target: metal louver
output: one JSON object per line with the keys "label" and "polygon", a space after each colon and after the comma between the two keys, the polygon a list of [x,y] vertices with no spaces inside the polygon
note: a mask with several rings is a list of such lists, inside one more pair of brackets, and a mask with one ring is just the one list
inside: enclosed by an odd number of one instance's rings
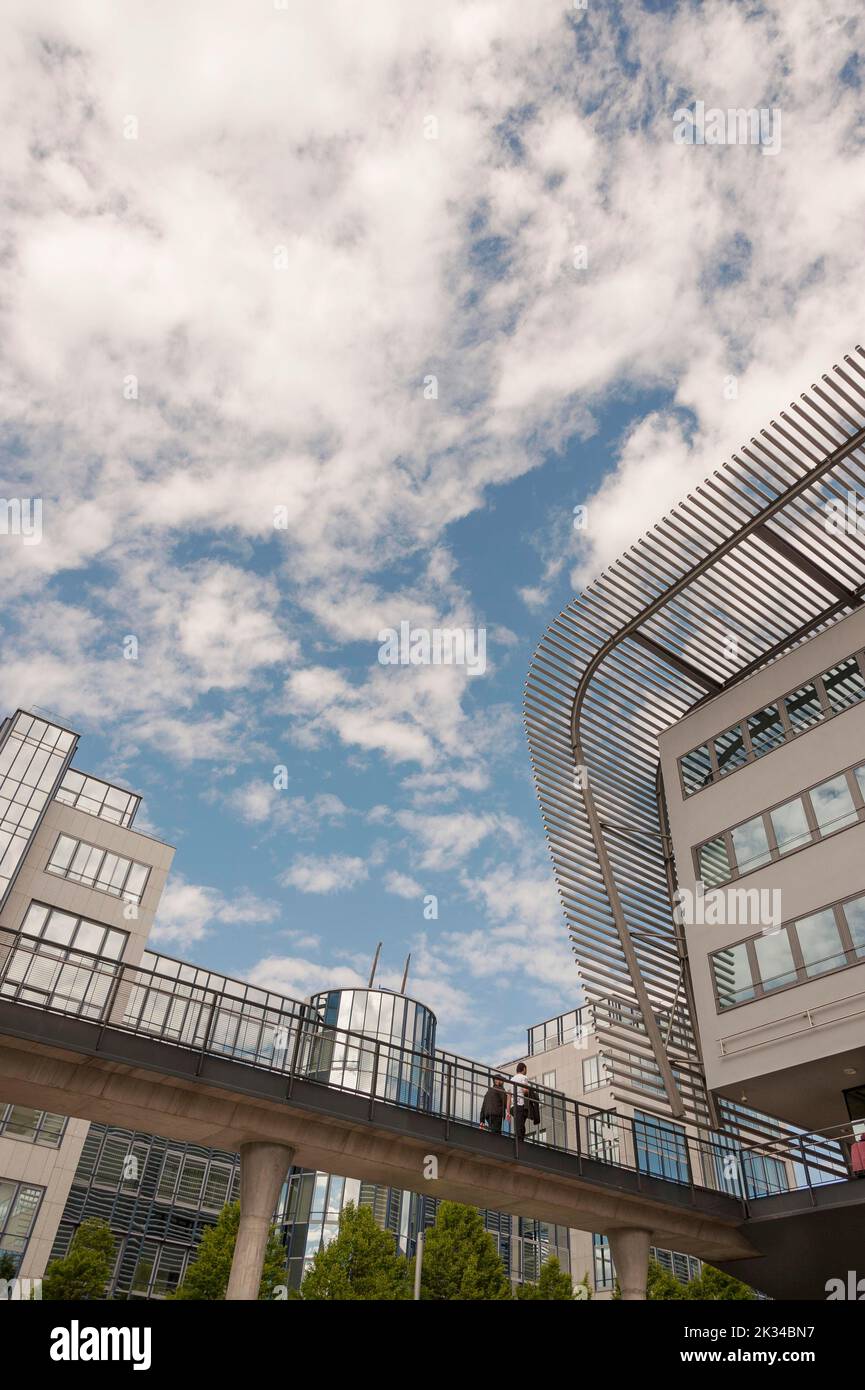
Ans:
{"label": "metal louver", "polygon": [[[674,875],[658,761],[657,736],[701,701],[729,687],[855,609],[865,595],[865,545],[862,534],[826,528],[826,502],[865,497],[865,352],[859,346],[674,508],[563,611],[547,630],[535,653],[526,683],[525,719],[538,797],[581,978],[617,1099],[702,1124],[718,1122],[704,1083],[688,975],[671,908]],[[736,655],[730,655],[729,634],[737,638]]]}

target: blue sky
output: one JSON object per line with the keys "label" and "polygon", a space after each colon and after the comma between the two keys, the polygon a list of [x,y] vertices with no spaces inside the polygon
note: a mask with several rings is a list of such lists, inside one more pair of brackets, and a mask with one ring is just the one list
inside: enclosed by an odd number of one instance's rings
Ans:
{"label": "blue sky", "polygon": [[[3,594],[0,700],[55,711],[83,733],[79,765],[144,792],[143,826],[178,847],[156,934],[161,949],[297,994],[364,980],[377,941],[384,941],[380,981],[395,986],[410,950],[413,992],[437,1010],[443,1045],[493,1059],[520,1049],[527,1025],[578,1003],[576,973],[546,854],[521,723],[522,688],[531,653],[547,621],[649,524],[859,339],[865,178],[858,92],[863,18],[844,0],[816,7],[732,2],[568,5],[564,0],[368,0],[360,24],[353,0],[97,6],[87,1],[10,0],[2,19],[4,238],[0,384],[4,496],[43,500],[41,543],[0,535]],[[378,632],[401,624],[486,629],[488,670],[379,665]],[[704,106],[774,111],[780,144],[770,157],[750,143],[694,146],[674,141],[675,111]],[[423,919],[425,894],[438,896],[438,919]],[[585,531],[571,525],[578,504],[589,507]]]}

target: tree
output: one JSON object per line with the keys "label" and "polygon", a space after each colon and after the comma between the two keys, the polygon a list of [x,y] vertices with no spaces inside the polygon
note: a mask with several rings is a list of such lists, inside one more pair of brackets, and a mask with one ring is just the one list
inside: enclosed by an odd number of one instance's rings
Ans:
{"label": "tree", "polygon": [[705,1263],[700,1276],[687,1285],[685,1297],[691,1300],[713,1300],[755,1301],[756,1297],[754,1290],[741,1281]]}
{"label": "tree", "polygon": [[90,1218],[81,1222],[72,1239],[67,1255],[50,1263],[43,1278],[42,1291],[43,1300],[60,1301],[95,1300],[104,1299],[106,1287],[111,1276],[115,1258],[115,1241],[109,1225],[103,1220]]}
{"label": "tree", "polygon": [[[553,1255],[547,1259],[542,1267],[537,1283],[530,1283],[520,1286],[517,1291],[517,1298],[522,1301],[527,1300],[563,1301],[574,1300],[575,1295],[570,1276],[562,1270],[557,1256]],[[582,1297],[590,1298],[587,1275],[583,1282],[587,1291]]]}
{"label": "tree", "polygon": [[301,1296],[306,1301],[387,1301],[404,1300],[410,1297],[408,1266],[405,1257],[398,1255],[393,1234],[379,1228],[369,1207],[358,1207],[349,1202],[341,1211],[337,1235],[328,1245],[317,1252],[301,1286]]}
{"label": "tree", "polygon": [[[215,1225],[204,1232],[195,1259],[188,1267],[183,1280],[172,1296],[175,1300],[219,1301],[225,1299],[240,1220],[240,1203],[234,1202],[223,1207]],[[286,1284],[285,1255],[274,1227],[271,1227],[266,1248],[258,1297],[260,1301],[272,1299],[275,1286]]]}
{"label": "tree", "polygon": [[658,1262],[650,1259],[648,1268],[647,1283],[647,1299],[651,1300],[672,1301],[679,1301],[687,1298],[686,1287]]}
{"label": "tree", "polygon": [[10,1280],[16,1278],[17,1264],[12,1255],[7,1252],[2,1252],[0,1255],[0,1280]]}
{"label": "tree", "polygon": [[485,1229],[479,1212],[473,1208],[444,1200],[439,1207],[435,1226],[426,1233],[422,1269],[421,1298],[427,1300],[452,1301],[465,1300],[480,1301],[503,1300],[512,1298],[510,1286],[492,1236]]}

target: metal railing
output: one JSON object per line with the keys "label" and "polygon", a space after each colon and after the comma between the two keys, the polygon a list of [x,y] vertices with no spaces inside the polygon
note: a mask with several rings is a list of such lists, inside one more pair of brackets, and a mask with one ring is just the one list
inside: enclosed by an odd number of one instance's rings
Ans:
{"label": "metal railing", "polygon": [[[224,1058],[285,1077],[287,1101],[297,1080],[368,1097],[367,1117],[373,1121],[380,1106],[398,1106],[441,1118],[446,1138],[454,1125],[479,1128],[482,1102],[498,1069],[441,1051],[422,1051],[408,1044],[327,1024],[305,1002],[284,998],[278,1006],[249,999],[250,986],[226,979],[219,989],[165,976],[155,969],[113,961],[56,943],[0,929],[0,999],[99,1024],[93,1051],[100,1052],[108,1029],[148,1037],[198,1055],[197,1074],[207,1057]],[[575,1157],[578,1175],[598,1178],[606,1168],[636,1174],[638,1191],[647,1178],[688,1188],[695,1203],[697,1191],[720,1193],[738,1199],[746,1213],[753,1200],[801,1187],[813,1188],[850,1177],[842,1143],[849,1135],[783,1136],[748,1145],[712,1131],[704,1135],[650,1114],[623,1115],[578,1101],[526,1077],[539,1118],[522,1140],[506,1122],[503,1135],[516,1154],[543,1149]]]}

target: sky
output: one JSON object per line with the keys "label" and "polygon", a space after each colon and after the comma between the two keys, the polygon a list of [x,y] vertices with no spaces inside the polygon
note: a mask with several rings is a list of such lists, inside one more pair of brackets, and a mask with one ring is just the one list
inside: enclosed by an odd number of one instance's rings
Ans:
{"label": "sky", "polygon": [[[0,239],[0,466],[4,498],[41,499],[41,539],[0,534],[0,707],[50,710],[83,734],[76,765],[144,793],[139,825],[178,850],[153,935],[159,949],[294,995],[365,983],[377,941],[383,943],[378,983],[397,988],[411,951],[410,992],[437,1012],[439,1045],[490,1061],[523,1051],[526,1027],[579,1003],[576,970],[542,832],[520,717],[531,651],[556,613],[663,512],[861,339],[865,159],[861,57],[865,17],[856,1],[751,3],[576,0],[209,0],[199,3],[6,0],[0,21],[3,199]],[[379,633],[402,624],[486,633],[486,667],[381,664]],[[681,114],[705,109],[765,111],[774,146],[677,140]]]}

